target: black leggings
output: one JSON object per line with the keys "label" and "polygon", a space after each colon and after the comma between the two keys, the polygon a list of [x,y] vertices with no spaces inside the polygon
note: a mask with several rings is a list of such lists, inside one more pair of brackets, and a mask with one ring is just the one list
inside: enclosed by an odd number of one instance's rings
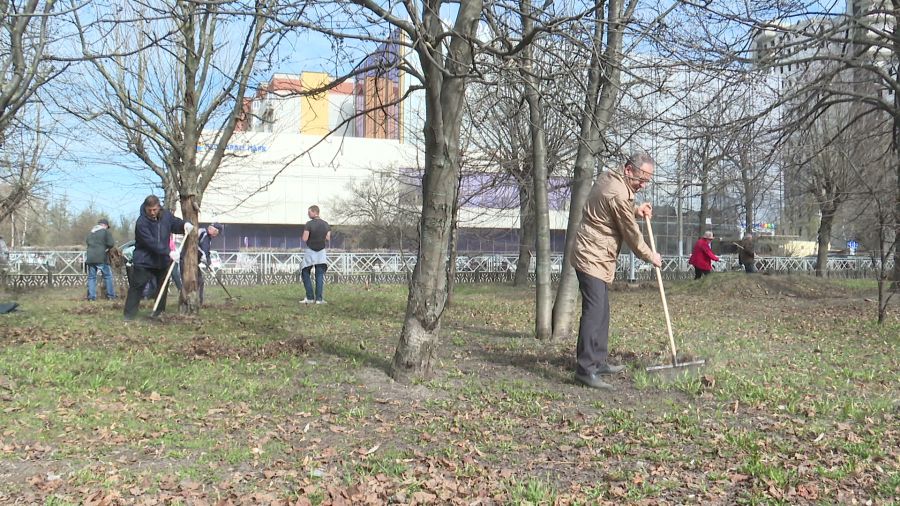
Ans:
{"label": "black leggings", "polygon": [[696,267],[695,268],[695,275],[694,279],[696,280],[701,278],[703,276],[710,274],[711,270],[703,270]]}

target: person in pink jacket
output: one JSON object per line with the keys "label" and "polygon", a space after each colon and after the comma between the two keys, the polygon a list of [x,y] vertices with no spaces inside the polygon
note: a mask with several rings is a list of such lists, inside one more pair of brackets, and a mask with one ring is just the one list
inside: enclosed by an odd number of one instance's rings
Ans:
{"label": "person in pink jacket", "polygon": [[712,270],[712,261],[721,261],[711,250],[710,245],[714,237],[712,231],[706,231],[703,236],[698,239],[694,246],[693,251],[689,259],[689,264],[695,268],[695,280],[700,278],[705,275],[709,274]]}

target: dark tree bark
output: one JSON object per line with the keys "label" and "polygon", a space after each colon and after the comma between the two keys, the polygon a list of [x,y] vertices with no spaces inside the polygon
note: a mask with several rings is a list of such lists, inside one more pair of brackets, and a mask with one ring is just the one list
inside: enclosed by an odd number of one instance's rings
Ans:
{"label": "dark tree bark", "polygon": [[609,156],[603,140],[609,126],[619,95],[624,30],[631,20],[637,4],[636,0],[597,0],[595,4],[591,59],[588,70],[588,81],[580,125],[580,140],[575,161],[562,271],[553,308],[553,339],[569,338],[573,333],[575,315],[579,293],[577,277],[571,263],[574,252],[575,237],[582,221],[582,211],[593,183],[597,156]]}
{"label": "dark tree bark", "polygon": [[[406,313],[400,339],[391,364],[391,376],[400,382],[431,376],[435,352],[439,344],[441,317],[446,306],[449,285],[448,248],[452,227],[453,210],[457,200],[460,168],[459,142],[467,78],[471,70],[474,54],[472,43],[483,8],[482,0],[460,0],[452,33],[446,34],[440,14],[440,2],[436,1],[421,13],[422,19],[414,19],[414,25],[397,20],[413,38],[413,46],[422,64],[425,92],[425,163],[423,185],[423,198],[418,259],[410,285]],[[377,12],[381,10],[377,3],[365,1],[360,3]],[[448,53],[444,54],[443,38],[449,38]]]}
{"label": "dark tree bark", "polygon": [[514,279],[514,286],[521,287],[527,286],[529,282],[529,272],[532,256],[535,246],[534,208],[532,196],[533,184],[529,186],[527,183],[521,183],[519,187],[520,235],[519,254],[516,265],[516,271]]}
{"label": "dark tree bark", "polygon": [[[524,50],[520,59],[520,73],[525,83],[525,96],[529,112],[529,127],[531,142],[530,156],[532,169],[534,224],[536,251],[536,296],[535,319],[535,337],[539,339],[548,339],[552,337],[552,298],[550,268],[550,240],[547,153],[547,145],[544,123],[543,100],[539,89],[540,83],[533,55],[534,51],[533,45],[529,44]],[[522,28],[527,34],[533,30],[532,9],[530,0],[520,0]]]}

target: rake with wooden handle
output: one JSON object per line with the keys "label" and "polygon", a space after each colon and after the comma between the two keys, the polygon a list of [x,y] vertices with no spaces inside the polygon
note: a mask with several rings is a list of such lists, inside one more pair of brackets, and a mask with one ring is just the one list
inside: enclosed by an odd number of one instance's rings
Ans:
{"label": "rake with wooden handle", "polygon": [[[157,297],[155,301],[153,309],[153,313],[156,313],[161,300],[164,293],[167,293],[167,286],[175,266],[178,262],[170,262],[169,268],[162,284],[158,288],[158,292]],[[186,234],[184,239],[179,245],[176,250],[176,252],[180,258],[180,255],[183,247],[187,240]]]}
{"label": "rake with wooden handle", "polygon": [[213,269],[206,264],[206,269],[211,276],[215,278],[220,287],[225,291],[229,300],[234,300],[238,297],[233,296],[228,290],[224,284],[219,277],[217,272],[213,271]]}
{"label": "rake with wooden handle", "polygon": [[[685,362],[678,362],[677,352],[673,334],[672,326],[666,297],[660,267],[654,266],[666,321],[666,326],[670,347],[672,363],[667,364],[652,366],[645,369],[649,372],[671,369],[695,367],[704,365],[706,361],[702,359]],[[654,253],[656,252],[655,243],[649,216],[645,216],[651,249]]]}

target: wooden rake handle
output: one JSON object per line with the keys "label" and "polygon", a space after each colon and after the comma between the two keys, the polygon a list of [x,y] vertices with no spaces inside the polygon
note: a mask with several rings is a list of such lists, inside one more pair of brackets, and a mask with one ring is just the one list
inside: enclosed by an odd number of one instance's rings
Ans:
{"label": "wooden rake handle", "polygon": [[[664,311],[666,322],[666,326],[671,352],[673,365],[677,367],[677,353],[673,333],[672,326],[661,274],[661,268],[654,266],[660,294]],[[655,242],[653,234],[651,222],[649,217],[645,216],[646,225],[650,241],[651,250],[656,254]]]}
{"label": "wooden rake handle", "polygon": [[[172,261],[168,269],[167,273],[163,282],[158,288],[158,292],[157,297],[154,304],[153,310],[154,314],[157,310],[162,298],[163,294],[168,291],[163,289],[167,286],[175,266],[177,262]],[[181,243],[176,250],[179,257],[181,253],[182,249],[187,241],[187,233]]]}

